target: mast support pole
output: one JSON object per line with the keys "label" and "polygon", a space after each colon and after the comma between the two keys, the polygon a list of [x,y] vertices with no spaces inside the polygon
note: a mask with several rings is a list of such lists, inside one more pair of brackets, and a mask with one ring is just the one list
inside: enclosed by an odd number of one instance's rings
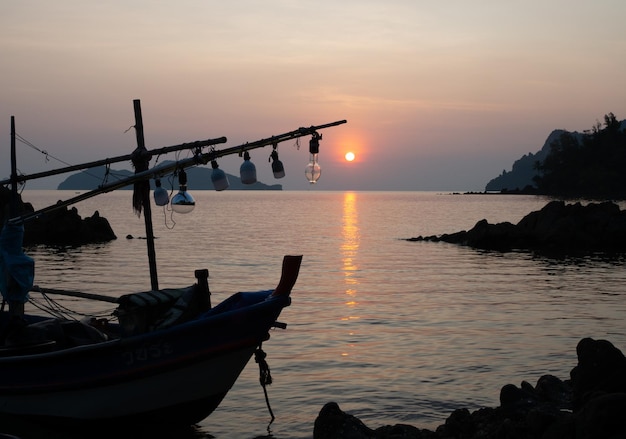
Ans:
{"label": "mast support pole", "polygon": [[[11,150],[11,197],[9,211],[9,218],[18,215],[18,194],[16,146],[15,116],[11,116],[11,128],[10,126],[11,144],[10,146]],[[24,302],[22,301],[8,299],[9,313],[13,316],[22,317],[24,314]],[[17,285],[12,283],[10,276],[9,275],[8,283],[9,291]],[[20,241],[19,246],[23,245]],[[3,226],[7,227],[9,226],[5,225]]]}
{"label": "mast support pole", "polygon": [[[145,225],[149,265],[151,285],[151,289],[156,292],[159,288],[158,283],[156,256],[153,227],[152,222],[149,185],[148,182],[142,182],[148,184],[148,190],[142,190],[140,194]],[[137,151],[142,152],[146,152],[142,117],[140,99],[134,99],[135,128],[137,141]]]}

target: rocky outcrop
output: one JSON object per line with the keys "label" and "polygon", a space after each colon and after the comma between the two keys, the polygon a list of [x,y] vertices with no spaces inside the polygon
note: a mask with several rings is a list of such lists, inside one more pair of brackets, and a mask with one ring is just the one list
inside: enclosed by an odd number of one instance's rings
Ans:
{"label": "rocky outcrop", "polygon": [[[117,238],[107,219],[100,216],[97,210],[91,217],[81,218],[76,208],[63,207],[25,223],[25,229],[23,245],[27,246],[34,245],[65,245],[74,246],[92,243],[108,242]],[[8,188],[0,187],[0,228],[8,216],[8,206],[10,195]],[[35,211],[30,203],[23,203],[20,196],[18,203],[18,210],[23,213],[29,213]]]}
{"label": "rocky outcrop", "polygon": [[626,436],[626,359],[620,350],[607,341],[584,338],[577,345],[578,364],[571,370],[570,379],[564,381],[552,375],[543,375],[534,386],[523,380],[520,386],[509,384],[502,387],[500,394],[500,406],[493,408],[484,408],[471,412],[467,409],[457,409],[434,431],[403,424],[389,425],[374,429],[370,428],[353,415],[343,412],[335,402],[327,403],[321,410],[314,424],[314,439],[535,439],[569,439],[622,438]]}
{"label": "rocky outcrop", "polygon": [[95,243],[107,242],[117,238],[107,219],[101,216],[97,210],[91,217],[81,218],[76,208],[69,209],[65,207],[25,223],[24,246],[41,244],[48,245],[65,245],[74,246]]}
{"label": "rocky outcrop", "polygon": [[471,230],[437,236],[409,238],[408,241],[425,241],[454,243],[482,249],[505,251],[524,249],[540,252],[563,253],[590,252],[626,252],[626,211],[621,210],[617,204],[611,202],[593,203],[586,205],[579,203],[567,204],[563,201],[551,201],[540,210],[527,214],[517,225],[507,222],[491,224],[484,219],[478,222]]}

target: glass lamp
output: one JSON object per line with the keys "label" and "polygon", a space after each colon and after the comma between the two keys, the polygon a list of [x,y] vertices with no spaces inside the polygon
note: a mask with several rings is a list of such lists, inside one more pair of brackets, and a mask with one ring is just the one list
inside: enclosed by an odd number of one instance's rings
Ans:
{"label": "glass lamp", "polygon": [[256,174],[256,168],[254,164],[250,160],[250,155],[248,151],[245,151],[244,156],[244,161],[240,167],[240,172],[241,182],[244,184],[253,184],[257,181]]}
{"label": "glass lamp", "polygon": [[161,185],[160,179],[156,178],[155,181],[155,189],[153,193],[154,201],[157,206],[166,206],[169,202],[169,195],[166,189],[164,189]]}
{"label": "glass lamp", "polygon": [[181,214],[185,214],[189,213],[194,210],[195,206],[195,201],[193,197],[187,192],[187,176],[184,170],[181,170],[178,175],[179,179],[180,188],[178,193],[172,198],[171,203],[172,210],[177,213]]}
{"label": "glass lamp", "polygon": [[314,132],[310,141],[309,147],[310,151],[310,159],[305,169],[305,175],[310,184],[315,184],[321,176],[321,169],[318,162],[319,145],[319,141],[322,137],[318,133]]}
{"label": "glass lamp", "polygon": [[285,172],[283,163],[279,160],[277,151],[276,150],[276,145],[273,146],[274,149],[271,154],[270,156],[270,160],[272,160],[271,166],[275,178],[277,179],[285,177]]}
{"label": "glass lamp", "polygon": [[225,172],[219,168],[219,166],[215,160],[212,160],[211,163],[212,169],[211,180],[213,184],[216,191],[221,191],[227,189],[229,186],[229,182],[227,176]]}

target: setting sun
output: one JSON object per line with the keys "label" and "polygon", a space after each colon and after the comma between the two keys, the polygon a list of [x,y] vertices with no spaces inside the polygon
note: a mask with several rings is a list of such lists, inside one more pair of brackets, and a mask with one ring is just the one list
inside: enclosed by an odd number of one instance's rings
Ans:
{"label": "setting sun", "polygon": [[355,158],[355,154],[352,152],[347,152],[345,155],[345,159],[350,162],[354,160]]}

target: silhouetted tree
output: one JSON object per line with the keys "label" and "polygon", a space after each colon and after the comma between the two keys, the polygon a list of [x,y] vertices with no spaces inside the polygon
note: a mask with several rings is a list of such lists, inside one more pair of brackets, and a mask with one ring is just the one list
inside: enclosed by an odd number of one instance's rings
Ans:
{"label": "silhouetted tree", "polygon": [[533,179],[540,193],[557,196],[572,197],[626,199],[626,131],[612,112],[604,116],[604,129],[599,122],[588,132],[581,137],[566,132],[550,145],[550,152],[542,162],[537,162],[535,166],[539,174]]}

